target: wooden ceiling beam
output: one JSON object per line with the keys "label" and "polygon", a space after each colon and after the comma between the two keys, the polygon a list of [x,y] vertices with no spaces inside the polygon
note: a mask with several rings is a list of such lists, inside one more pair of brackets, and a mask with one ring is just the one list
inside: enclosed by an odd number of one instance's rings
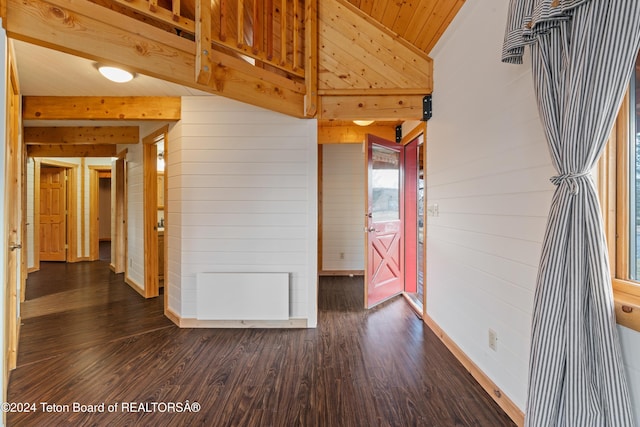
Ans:
{"label": "wooden ceiling beam", "polygon": [[25,127],[23,135],[24,142],[28,145],[69,144],[94,144],[98,145],[107,144],[136,144],[140,141],[139,130],[139,126],[114,126],[92,127]]}
{"label": "wooden ceiling beam", "polygon": [[136,72],[197,89],[296,117],[304,117],[304,102],[305,88],[304,84],[254,66],[246,61],[215,51],[210,52],[211,62],[214,67],[209,85],[196,82],[196,49],[195,42],[139,21],[94,3],[83,0],[6,0],[8,4],[7,15],[3,21],[8,36],[17,39],[96,61],[119,64]]}
{"label": "wooden ceiling beam", "polygon": [[320,124],[318,127],[318,144],[344,144],[363,143],[365,139],[365,134],[372,134],[391,141],[395,140],[395,126],[387,125],[380,125],[374,124],[365,127],[356,125],[327,126]]}
{"label": "wooden ceiling beam", "polygon": [[88,97],[24,96],[23,101],[23,120],[123,120],[176,121],[181,119],[181,99],[177,97]]}
{"label": "wooden ceiling beam", "polygon": [[385,88],[379,89],[373,88],[371,89],[322,89],[318,90],[318,94],[322,96],[328,95],[333,96],[337,95],[344,96],[360,96],[381,95],[385,96],[390,95],[394,96],[401,95],[418,95],[423,96],[432,92],[430,88],[401,88],[389,89]]}
{"label": "wooden ceiling beam", "polygon": [[356,95],[352,96],[344,95],[338,95],[334,96],[320,96],[321,106],[319,119],[326,120],[338,119],[341,120],[372,120],[383,121],[406,120],[421,120],[423,116],[423,101],[424,95],[374,95],[370,96],[362,95]]}
{"label": "wooden ceiling beam", "polygon": [[52,145],[27,145],[27,155],[30,157],[117,157],[117,145],[56,145],[50,144]]}

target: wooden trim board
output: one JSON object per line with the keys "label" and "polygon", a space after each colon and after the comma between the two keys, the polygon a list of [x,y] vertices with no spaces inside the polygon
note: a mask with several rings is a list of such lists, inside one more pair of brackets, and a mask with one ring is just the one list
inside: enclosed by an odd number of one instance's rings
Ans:
{"label": "wooden trim board", "polygon": [[447,347],[451,352],[492,398],[518,426],[524,426],[524,413],[513,402],[457,345],[439,326],[427,313],[423,317],[424,321],[427,325]]}
{"label": "wooden trim board", "polygon": [[139,294],[143,297],[145,297],[144,290],[142,287],[125,273],[125,277],[124,280],[126,284],[127,284]]}

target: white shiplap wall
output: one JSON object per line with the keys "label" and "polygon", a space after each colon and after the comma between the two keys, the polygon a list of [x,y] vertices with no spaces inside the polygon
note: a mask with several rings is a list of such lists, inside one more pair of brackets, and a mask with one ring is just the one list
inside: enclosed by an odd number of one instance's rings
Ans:
{"label": "white shiplap wall", "polygon": [[618,330],[621,342],[622,350],[628,378],[630,385],[630,389],[632,405],[635,415],[636,424],[640,426],[640,333],[628,328],[622,326],[618,326]]}
{"label": "white shiplap wall", "polygon": [[182,128],[182,121],[178,121],[170,127],[167,144],[164,149],[168,162],[165,168],[165,181],[167,188],[167,198],[164,211],[165,222],[168,226],[165,230],[165,237],[168,247],[168,257],[164,260],[167,267],[167,277],[164,284],[167,295],[167,304],[169,309],[176,314],[181,314],[183,297],[182,292],[182,264],[183,258],[181,249],[183,232],[181,214],[182,184],[181,173],[177,173],[183,169],[181,164]]}
{"label": "white shiplap wall", "polygon": [[[127,150],[125,166],[126,170],[127,226],[127,244],[126,275],[129,283],[144,290],[144,209],[143,178],[143,148],[142,143],[136,144],[118,145],[117,153]],[[150,122],[140,123],[140,132],[141,140],[166,125],[166,123]],[[112,257],[116,255],[112,246]],[[115,167],[115,162],[111,162],[110,166]],[[115,183],[112,181],[112,190]]]}
{"label": "white shiplap wall", "polygon": [[26,168],[26,203],[27,207],[26,218],[27,223],[26,227],[27,249],[27,268],[30,269],[34,267],[35,260],[34,241],[34,229],[35,225],[34,210],[35,172],[35,163],[33,158],[28,158]]}
{"label": "white shiplap wall", "polygon": [[[467,2],[432,53],[434,66],[433,118],[428,122],[427,163],[427,203],[439,205],[439,216],[427,218],[427,312],[458,345],[522,410],[525,406],[531,314],[537,267],[553,187],[549,180],[553,173],[535,103],[529,66],[511,66],[500,63],[501,46],[508,4],[507,0],[493,2]],[[498,352],[488,348],[488,328],[495,330],[498,336]]]}
{"label": "white shiplap wall", "polygon": [[[541,243],[553,189],[548,179],[554,175],[534,99],[532,78],[527,56],[523,67],[499,63],[509,0],[495,2],[467,2],[432,53],[434,61],[434,114],[428,126],[427,204],[439,203],[440,216],[428,218],[427,305],[428,313],[462,349],[521,409],[525,408],[531,312]],[[621,340],[634,403],[640,401],[640,333],[620,327]],[[488,328],[498,332],[498,352],[488,350]],[[640,424],[640,405],[635,404],[636,418]]]}
{"label": "white shiplap wall", "polygon": [[365,176],[363,144],[324,144],[323,148],[322,193],[322,213],[323,217],[322,232],[323,245],[322,270],[329,271],[341,271],[364,270],[364,244]]}
{"label": "white shiplap wall", "polygon": [[127,145],[126,167],[127,181],[126,189],[127,193],[127,244],[126,275],[130,283],[144,290],[144,238],[143,215],[143,155],[142,144]]}
{"label": "white shiplap wall", "polygon": [[169,307],[183,318],[196,318],[196,272],[291,272],[290,295],[290,318],[306,318],[310,327],[316,324],[317,245],[317,124],[315,120],[296,119],[220,97],[206,96],[182,98],[182,121],[171,129],[169,137],[168,199],[169,269]]}

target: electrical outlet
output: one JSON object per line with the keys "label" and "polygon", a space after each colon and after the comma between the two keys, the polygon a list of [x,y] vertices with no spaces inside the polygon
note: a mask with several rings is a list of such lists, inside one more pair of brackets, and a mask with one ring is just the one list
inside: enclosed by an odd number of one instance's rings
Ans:
{"label": "electrical outlet", "polygon": [[129,267],[131,268],[133,264],[133,260],[131,257],[129,260]]}
{"label": "electrical outlet", "polygon": [[340,252],[340,259],[343,260],[345,259],[345,255],[344,252]]}
{"label": "electrical outlet", "polygon": [[497,343],[498,339],[497,334],[494,330],[490,329],[489,328],[488,335],[488,340],[489,348],[497,352]]}

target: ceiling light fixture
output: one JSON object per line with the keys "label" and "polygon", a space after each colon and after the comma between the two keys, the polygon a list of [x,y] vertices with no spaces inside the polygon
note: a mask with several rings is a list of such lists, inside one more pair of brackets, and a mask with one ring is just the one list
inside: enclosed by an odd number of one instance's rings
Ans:
{"label": "ceiling light fixture", "polygon": [[106,78],[114,82],[119,83],[123,83],[131,81],[135,77],[135,73],[130,72],[117,67],[101,65],[97,65],[98,71]]}
{"label": "ceiling light fixture", "polygon": [[375,121],[371,120],[353,120],[353,124],[354,123],[359,126],[368,126],[370,125]]}

